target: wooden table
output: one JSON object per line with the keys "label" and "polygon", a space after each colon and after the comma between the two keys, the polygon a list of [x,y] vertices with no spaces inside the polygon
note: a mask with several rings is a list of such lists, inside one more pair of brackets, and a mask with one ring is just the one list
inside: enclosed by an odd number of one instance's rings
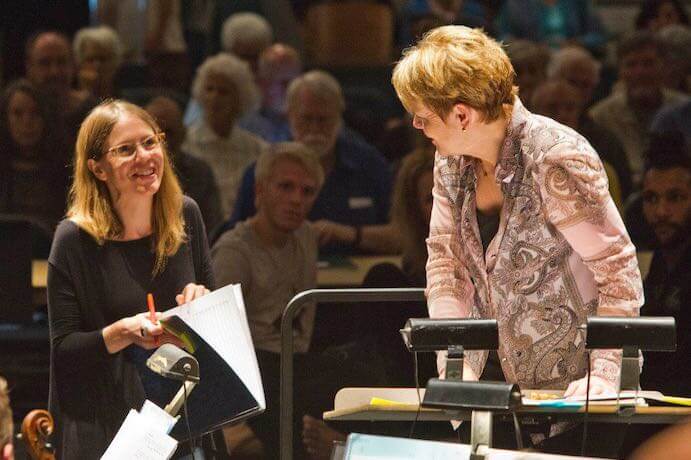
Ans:
{"label": "wooden table", "polygon": [[[337,421],[416,421],[430,421],[470,420],[471,410],[446,410],[423,408],[418,412],[418,400],[415,388],[366,388],[343,388],[337,393],[334,403],[334,410],[323,413],[324,420]],[[589,420],[596,422],[666,424],[679,422],[691,416],[691,407],[651,406],[622,407],[618,408],[614,405],[590,405],[588,413]],[[525,406],[518,409],[516,413],[522,416],[539,416],[551,421],[564,419],[581,420],[585,412],[583,407],[552,408],[544,407]],[[402,403],[385,406],[370,404],[372,396]],[[511,413],[499,411],[495,412],[499,417]],[[420,389],[420,400],[424,399],[424,389]]]}

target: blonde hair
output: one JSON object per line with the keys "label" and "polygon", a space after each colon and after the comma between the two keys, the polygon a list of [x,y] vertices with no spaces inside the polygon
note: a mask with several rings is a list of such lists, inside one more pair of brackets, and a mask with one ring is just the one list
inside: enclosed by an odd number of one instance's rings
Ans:
{"label": "blonde hair", "polygon": [[256,182],[263,182],[270,178],[274,167],[276,163],[282,160],[290,160],[299,163],[315,180],[319,189],[321,188],[324,182],[324,172],[318,157],[311,149],[302,143],[294,142],[279,142],[270,146],[269,149],[262,153],[257,161],[255,172]]}
{"label": "blonde hair", "polygon": [[[104,182],[97,179],[88,167],[88,159],[99,160],[107,150],[107,139],[115,125],[126,115],[137,117],[150,126],[156,134],[162,132],[153,118],[143,109],[133,104],[120,100],[108,100],[95,107],[81,124],[76,143],[74,161],[74,178],[69,194],[68,217],[89,234],[101,245],[107,240],[116,239],[123,231],[123,225],[114,209],[109,192]],[[164,164],[160,188],[154,196],[152,223],[153,231],[152,248],[156,257],[153,274],[159,273],[165,266],[167,258],[175,254],[186,238],[182,208],[183,201],[181,188],[172,166],[166,146],[162,144]]]}
{"label": "blonde hair", "polygon": [[0,455],[5,445],[12,443],[13,427],[13,423],[12,412],[9,399],[8,388],[6,380],[2,377],[0,377]]}
{"label": "blonde hair", "polygon": [[495,120],[505,113],[503,109],[504,104],[512,106],[518,89],[514,86],[515,72],[509,59],[500,44],[485,34],[482,30],[461,26],[444,26],[432,30],[424,35],[417,45],[405,50],[402,58],[396,65],[393,72],[392,83],[402,103],[409,112],[413,112],[416,104],[421,103],[444,120],[455,104],[462,103],[480,111],[488,122]]}
{"label": "blonde hair", "polygon": [[425,242],[429,232],[429,222],[426,216],[422,214],[418,199],[418,182],[425,173],[432,173],[434,165],[434,147],[430,144],[418,148],[404,157],[396,178],[393,194],[391,215],[392,221],[401,232],[403,251],[403,256],[406,266],[416,274],[424,274],[427,257],[427,250]]}

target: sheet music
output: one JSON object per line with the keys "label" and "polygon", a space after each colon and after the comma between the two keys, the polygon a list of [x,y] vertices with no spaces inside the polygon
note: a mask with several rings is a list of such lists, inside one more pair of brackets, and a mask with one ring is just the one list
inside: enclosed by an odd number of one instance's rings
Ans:
{"label": "sheet music", "polygon": [[132,409],[127,416],[115,437],[100,460],[115,460],[125,458],[135,458],[139,460],[168,460],[176,450],[178,442],[163,431],[159,423],[152,423],[150,418]]}
{"label": "sheet music", "polygon": [[266,407],[264,393],[248,322],[240,285],[228,285],[190,302],[164,312],[164,318],[174,315],[178,316],[203,338],[236,373],[262,408]]}

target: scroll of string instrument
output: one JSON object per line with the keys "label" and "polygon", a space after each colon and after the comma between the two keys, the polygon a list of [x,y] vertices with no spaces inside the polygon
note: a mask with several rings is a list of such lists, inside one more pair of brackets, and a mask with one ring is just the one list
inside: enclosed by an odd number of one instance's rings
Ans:
{"label": "scroll of string instrument", "polygon": [[20,436],[29,456],[33,460],[55,460],[55,455],[49,440],[53,432],[54,424],[53,418],[49,412],[41,409],[30,411],[25,417],[22,424]]}

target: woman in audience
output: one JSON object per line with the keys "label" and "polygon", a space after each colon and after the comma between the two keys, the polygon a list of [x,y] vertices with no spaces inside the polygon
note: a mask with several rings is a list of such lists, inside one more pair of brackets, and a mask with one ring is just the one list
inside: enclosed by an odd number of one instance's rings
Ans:
{"label": "woman in audience", "polygon": [[187,302],[204,295],[213,284],[209,252],[200,211],[195,202],[183,196],[169,158],[160,128],[148,113],[133,104],[116,100],[98,105],[82,123],[76,144],[74,175],[67,216],[58,226],[49,259],[47,288],[51,347],[50,388],[50,410],[56,418],[58,453],[63,460],[101,457],[131,408],[140,409],[150,391],[143,369],[150,350],[165,342],[175,342],[174,337],[164,332],[158,321],[151,321],[145,305],[148,292],[152,293],[159,305],[166,307]]}
{"label": "woman in audience", "polygon": [[183,150],[206,161],[214,170],[221,197],[221,206],[224,219],[229,217],[237,196],[237,190],[245,168],[255,161],[267,144],[262,140],[236,125],[237,119],[257,108],[260,98],[253,76],[247,64],[234,56],[222,53],[207,59],[198,69],[193,85],[193,96],[200,104],[203,110],[203,118],[189,128],[186,141],[182,146]]}
{"label": "woman in audience", "polygon": [[116,32],[108,26],[81,28],[75,36],[73,42],[73,50],[77,72],[78,87],[87,91],[100,100],[101,99],[115,96],[115,75],[122,61],[122,44]]}
{"label": "woman in audience", "polygon": [[675,24],[681,24],[688,25],[689,21],[688,16],[682,3],[678,0],[644,0],[641,5],[635,23],[636,29],[647,29],[653,32],[656,32],[667,26]]}
{"label": "woman in audience", "polygon": [[35,255],[46,257],[50,238],[56,225],[64,213],[67,182],[67,167],[61,160],[66,157],[62,140],[56,136],[62,131],[56,128],[55,121],[46,98],[28,80],[19,80],[7,86],[0,99],[0,157],[4,166],[0,172],[0,213],[20,214],[30,218],[47,237]]}

